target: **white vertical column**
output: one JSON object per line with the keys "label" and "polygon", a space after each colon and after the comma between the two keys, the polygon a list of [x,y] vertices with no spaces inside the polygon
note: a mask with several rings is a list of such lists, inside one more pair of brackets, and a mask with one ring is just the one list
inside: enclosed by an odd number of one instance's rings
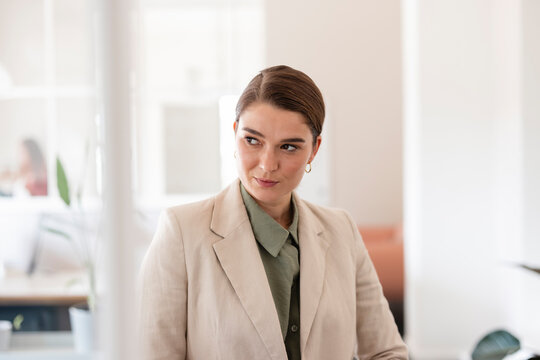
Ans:
{"label": "white vertical column", "polygon": [[[54,2],[50,0],[43,0],[43,14],[44,24],[43,33],[45,54],[43,59],[45,66],[46,104],[46,112],[47,132],[46,137],[47,141],[46,145],[46,153],[47,175],[49,179],[56,179],[56,156],[59,152],[57,131],[58,127],[57,111],[56,64],[55,58],[56,50],[56,45],[54,27]],[[49,194],[57,194],[57,188],[49,183],[48,188]]]}
{"label": "white vertical column", "polygon": [[[523,231],[524,235],[523,252],[523,262],[540,268],[540,21],[540,0],[522,0],[523,8],[523,22],[522,26],[523,38],[522,44],[523,52],[523,82],[522,86],[523,98],[523,149],[524,153],[523,162],[523,194],[524,204]],[[524,345],[532,347],[540,352],[540,312],[538,308],[538,300],[540,296],[540,276],[532,273],[523,273],[521,285],[523,290],[521,301],[519,306],[520,318],[521,339]]]}
{"label": "white vertical column", "polygon": [[404,254],[406,262],[406,274],[405,279],[406,299],[404,312],[406,328],[407,343],[416,344],[421,325],[416,319],[420,316],[417,304],[421,295],[415,288],[417,282],[422,275],[422,249],[420,245],[421,235],[421,200],[422,192],[420,152],[420,140],[421,134],[419,106],[419,90],[418,73],[419,69],[418,48],[418,0],[409,0],[402,3],[402,29],[403,117],[403,210],[404,238],[406,242],[404,249]]}
{"label": "white vertical column", "polygon": [[510,265],[521,261],[523,234],[523,132],[522,93],[521,86],[523,74],[522,63],[522,9],[519,2],[510,2],[506,0],[494,0],[491,4],[492,30],[492,45],[493,79],[492,83],[493,101],[493,119],[495,132],[493,139],[493,176],[494,180],[493,195],[493,248],[499,251],[496,258],[500,259],[498,269],[494,274],[499,280],[499,293],[504,299],[504,306],[500,310],[500,315],[505,317],[507,330],[511,331],[516,337],[521,337],[518,313],[521,289],[519,282],[520,270]]}
{"label": "white vertical column", "polygon": [[105,360],[134,359],[134,317],[135,311],[134,280],[135,274],[132,261],[133,235],[131,184],[131,100],[132,88],[130,83],[132,67],[131,37],[133,0],[119,0],[115,1],[103,0],[99,2],[100,27],[102,31],[99,43],[101,71],[99,76],[103,98],[104,130],[104,176],[103,189],[105,232],[105,262],[101,278],[105,283],[105,292],[103,296],[98,320],[101,349]]}
{"label": "white vertical column", "polygon": [[481,336],[498,328],[507,328],[517,334],[515,285],[507,281],[515,278],[515,269],[508,265],[509,259],[517,259],[521,242],[522,140],[521,136],[520,49],[520,3],[494,0],[457,1],[403,0],[403,27],[405,114],[404,179],[406,282],[406,337],[414,359],[465,359]]}

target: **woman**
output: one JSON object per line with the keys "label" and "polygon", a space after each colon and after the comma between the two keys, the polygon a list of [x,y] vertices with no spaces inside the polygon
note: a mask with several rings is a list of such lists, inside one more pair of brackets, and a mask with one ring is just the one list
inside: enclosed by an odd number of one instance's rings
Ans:
{"label": "woman", "polygon": [[311,79],[303,73],[286,66],[276,66],[264,70],[251,81],[239,99],[234,128],[239,179],[213,198],[197,203],[170,208],[163,215],[142,267],[141,327],[144,359],[353,359],[356,347],[359,359],[407,359],[407,350],[399,335],[375,272],[354,222],[344,211],[320,207],[302,200],[293,191],[299,184],[304,174],[311,171],[311,164],[319,149],[325,109],[322,95]]}
{"label": "woman", "polygon": [[20,142],[19,151],[19,166],[17,171],[5,171],[0,174],[0,183],[7,183],[10,189],[4,192],[0,191],[0,196],[46,196],[48,192],[47,177],[47,170],[44,156],[38,143],[33,138],[27,138]]}

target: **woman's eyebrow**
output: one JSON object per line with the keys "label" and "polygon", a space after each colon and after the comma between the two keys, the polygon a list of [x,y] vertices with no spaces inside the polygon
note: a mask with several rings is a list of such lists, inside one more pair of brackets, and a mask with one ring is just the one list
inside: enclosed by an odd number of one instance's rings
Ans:
{"label": "woman's eyebrow", "polygon": [[247,127],[243,127],[242,130],[243,130],[250,133],[258,136],[264,138],[264,135],[261,133],[253,129]]}
{"label": "woman's eyebrow", "polygon": [[287,139],[283,139],[282,142],[287,143],[305,143],[305,140],[302,138],[289,138]]}
{"label": "woman's eyebrow", "polygon": [[[294,137],[296,138],[289,138],[281,140],[281,142],[285,143],[303,143],[307,142],[304,140],[306,139]],[[247,127],[243,127],[242,130],[250,133],[257,136],[264,138],[266,137],[261,133],[253,129]]]}

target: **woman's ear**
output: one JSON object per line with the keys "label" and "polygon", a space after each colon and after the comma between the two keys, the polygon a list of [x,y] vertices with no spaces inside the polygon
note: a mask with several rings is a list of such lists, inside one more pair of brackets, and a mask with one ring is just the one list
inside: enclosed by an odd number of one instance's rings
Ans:
{"label": "woman's ear", "polygon": [[238,122],[236,120],[233,124],[233,127],[235,134],[237,130],[237,126]]}
{"label": "woman's ear", "polygon": [[311,163],[315,157],[320,147],[321,141],[322,141],[322,137],[320,136],[321,135],[317,136],[312,152],[312,153],[308,162]]}

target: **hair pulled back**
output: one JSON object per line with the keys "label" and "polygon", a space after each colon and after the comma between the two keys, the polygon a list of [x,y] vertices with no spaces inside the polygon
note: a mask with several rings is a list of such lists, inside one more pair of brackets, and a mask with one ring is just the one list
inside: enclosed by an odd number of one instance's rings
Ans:
{"label": "hair pulled back", "polygon": [[321,134],[325,116],[325,107],[323,98],[319,89],[311,78],[304,73],[300,71],[284,65],[280,65],[267,68],[263,70],[251,80],[241,95],[236,107],[236,122],[238,122],[241,115],[249,106],[255,103],[266,103],[281,109],[301,113],[306,120],[306,122],[312,133],[314,144],[317,137]]}

